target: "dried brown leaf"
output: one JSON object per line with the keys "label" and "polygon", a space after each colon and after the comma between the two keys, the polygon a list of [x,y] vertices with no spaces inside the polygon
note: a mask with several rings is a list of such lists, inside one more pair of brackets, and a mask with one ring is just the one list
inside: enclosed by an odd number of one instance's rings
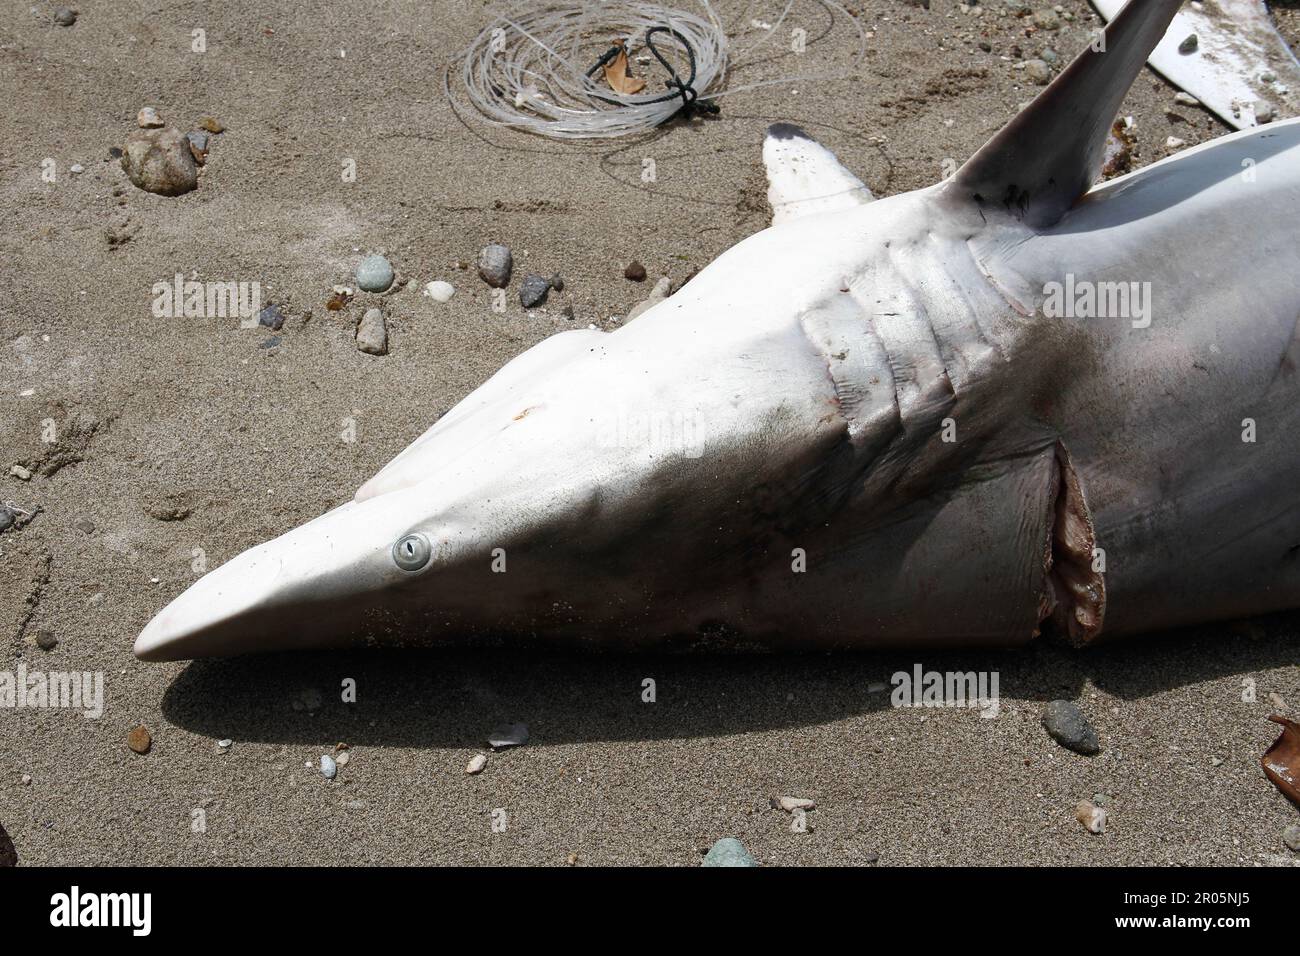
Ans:
{"label": "dried brown leaf", "polygon": [[630,66],[624,42],[620,41],[615,44],[620,48],[620,52],[609,62],[605,64],[603,68],[605,77],[611,88],[620,95],[633,95],[642,91],[645,86],[645,80],[631,76]]}

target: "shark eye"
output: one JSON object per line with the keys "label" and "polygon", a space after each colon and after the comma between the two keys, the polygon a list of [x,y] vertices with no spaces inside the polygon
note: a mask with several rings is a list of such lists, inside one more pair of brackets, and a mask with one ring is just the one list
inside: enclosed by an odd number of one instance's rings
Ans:
{"label": "shark eye", "polygon": [[405,536],[397,541],[392,550],[393,558],[398,567],[404,570],[413,572],[421,569],[427,565],[431,557],[431,547],[429,541],[423,534],[413,533]]}

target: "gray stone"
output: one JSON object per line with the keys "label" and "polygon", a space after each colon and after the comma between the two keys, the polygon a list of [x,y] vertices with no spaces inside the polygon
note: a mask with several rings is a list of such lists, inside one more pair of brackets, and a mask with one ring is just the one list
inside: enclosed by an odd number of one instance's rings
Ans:
{"label": "gray stone", "polygon": [[1266,124],[1272,122],[1276,115],[1276,110],[1272,104],[1263,100],[1255,101],[1254,107],[1255,117],[1258,124]]}
{"label": "gray stone", "polygon": [[740,841],[733,838],[722,838],[715,843],[705,856],[702,865],[706,867],[758,867],[758,863],[749,853]]}
{"label": "gray stone", "polygon": [[640,282],[645,280],[647,273],[644,265],[639,262],[634,260],[625,268],[624,275],[629,281]]}
{"label": "gray stone", "polygon": [[1283,833],[1283,839],[1287,847],[1293,851],[1300,852],[1300,823],[1293,823],[1286,828]]}
{"label": "gray stone", "polygon": [[1198,49],[1199,43],[1198,38],[1196,34],[1190,34],[1185,39],[1180,42],[1178,49],[1181,54],[1189,54],[1194,52]]}
{"label": "gray stone", "polygon": [[1052,31],[1059,29],[1060,25],[1060,19],[1058,15],[1055,11],[1049,9],[1039,11],[1033,14],[1032,20],[1036,27],[1043,30]]}
{"label": "gray stone", "polygon": [[210,143],[210,134],[204,131],[195,130],[187,133],[186,138],[194,160],[200,166],[205,165]]}
{"label": "gray stone", "polygon": [[549,280],[538,275],[530,274],[523,279],[520,290],[520,301],[524,308],[532,308],[545,302],[551,287]]}
{"label": "gray stone", "polygon": [[391,286],[394,278],[394,272],[390,262],[384,257],[380,255],[371,255],[366,257],[358,264],[355,274],[357,285],[361,290],[371,292],[383,292]]}
{"label": "gray stone", "polygon": [[322,755],[320,758],[320,773],[327,779],[334,779],[337,774],[337,766],[335,761],[330,755]]}
{"label": "gray stone", "polygon": [[166,196],[177,196],[191,191],[197,187],[198,172],[187,139],[172,127],[165,127],[158,129],[138,129],[128,137],[120,163],[132,183],[144,191]]}
{"label": "gray stone", "polygon": [[386,355],[388,350],[387,333],[384,315],[380,309],[373,308],[366,311],[358,327],[356,335],[356,343],[359,350],[368,354],[377,355]]}
{"label": "gray stone", "polygon": [[496,288],[504,288],[509,284],[513,268],[513,257],[510,248],[501,244],[491,244],[481,249],[478,260],[478,272],[485,282]]}
{"label": "gray stone", "polygon": [[1063,700],[1056,700],[1049,703],[1043,712],[1042,723],[1045,730],[1061,745],[1079,754],[1090,756],[1100,753],[1101,747],[1096,732],[1077,705],[1072,702]]}
{"label": "gray stone", "polygon": [[285,318],[281,308],[278,304],[272,303],[262,309],[258,315],[258,324],[274,331],[279,331],[283,326]]}
{"label": "gray stone", "polygon": [[78,12],[72,9],[66,7],[62,7],[55,10],[53,17],[55,23],[60,26],[65,27],[69,27],[75,24],[78,16]]}
{"label": "gray stone", "polygon": [[1025,62],[1025,73],[1027,78],[1036,85],[1046,85],[1050,82],[1052,75],[1051,68],[1043,59],[1030,59]]}
{"label": "gray stone", "polygon": [[50,631],[46,630],[37,631],[36,638],[36,644],[42,650],[48,652],[53,651],[58,645],[57,637]]}
{"label": "gray stone", "polygon": [[154,108],[150,106],[146,106],[139,110],[137,116],[137,123],[140,128],[144,129],[163,128],[164,122]]}
{"label": "gray stone", "polygon": [[493,730],[487,739],[488,744],[496,750],[525,745],[529,738],[527,724],[515,723],[499,726]]}
{"label": "gray stone", "polygon": [[549,280],[551,288],[557,292],[563,292],[565,287],[565,282],[563,278],[560,274],[555,274]]}
{"label": "gray stone", "polygon": [[17,517],[16,513],[7,506],[0,505],[0,532],[6,531],[16,523]]}

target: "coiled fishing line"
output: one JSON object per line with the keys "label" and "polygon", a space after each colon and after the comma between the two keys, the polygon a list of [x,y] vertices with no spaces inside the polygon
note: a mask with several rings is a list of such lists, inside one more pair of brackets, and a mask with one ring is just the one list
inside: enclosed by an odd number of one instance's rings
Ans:
{"label": "coiled fishing line", "polygon": [[[768,85],[820,77],[784,77],[730,89],[723,89],[732,56],[728,35],[709,0],[698,0],[694,10],[674,9],[653,3],[618,0],[587,0],[560,2],[525,3],[498,13],[467,48],[461,58],[460,72],[466,95],[487,122],[559,139],[599,139],[646,132],[682,113],[717,110],[716,101],[725,95]],[[602,68],[615,57],[624,41],[628,60],[646,86],[631,96],[617,93],[606,80]],[[744,53],[756,49],[775,35],[796,2],[788,0],[774,24],[763,24],[762,36]],[[844,15],[857,30],[861,55],[866,35],[855,18],[832,0],[815,0],[822,8]]]}

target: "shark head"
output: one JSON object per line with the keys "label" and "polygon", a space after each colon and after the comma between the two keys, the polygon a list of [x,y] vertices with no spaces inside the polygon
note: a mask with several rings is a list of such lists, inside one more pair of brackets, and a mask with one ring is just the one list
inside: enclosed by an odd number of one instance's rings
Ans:
{"label": "shark head", "polygon": [[[614,332],[563,331],[523,353],[453,408],[341,506],[216,568],[161,610],[135,641],[138,658],[164,660],[349,644],[418,644],[465,635],[539,633],[619,646],[705,633],[809,643],[996,638],[1009,632],[1029,637],[1054,601],[1048,568],[1068,564],[1052,543],[1066,521],[1069,547],[1086,550],[1091,534],[1066,452],[1023,423],[1034,381],[1004,375],[1019,353],[1034,353],[1040,377],[1054,373],[1044,349],[1064,350],[1024,332],[1014,299],[992,282],[968,251],[979,228],[1019,238],[1060,218],[1096,177],[1106,132],[1125,92],[1179,4],[1173,0],[1133,2],[1108,28],[1105,56],[1087,50],[1028,108],[947,182],[879,201],[825,149],[792,125],[773,126],[764,149],[775,225],[734,246],[673,295]],[[1017,554],[998,576],[947,573],[969,564],[972,539],[986,552]],[[1061,586],[1086,591],[1096,583],[1079,577]],[[963,441],[944,437],[959,416]]]}

